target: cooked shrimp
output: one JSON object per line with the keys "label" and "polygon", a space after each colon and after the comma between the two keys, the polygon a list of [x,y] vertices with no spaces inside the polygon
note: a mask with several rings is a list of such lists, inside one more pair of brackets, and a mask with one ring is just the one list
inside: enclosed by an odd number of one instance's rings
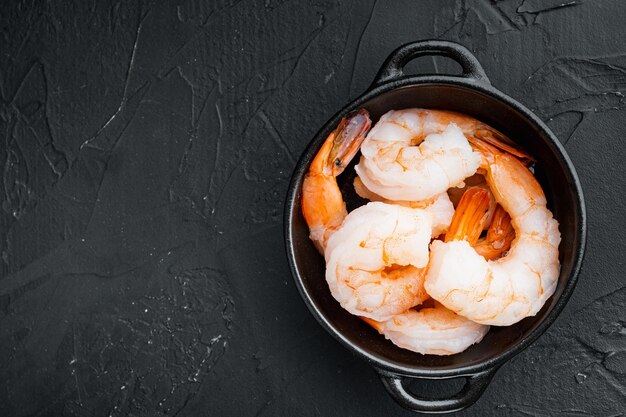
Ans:
{"label": "cooked shrimp", "polygon": [[436,237],[445,232],[446,232],[454,214],[454,207],[447,193],[442,193],[436,196],[432,200],[418,201],[395,201],[386,199],[378,195],[367,189],[358,176],[354,178],[354,189],[359,196],[367,200],[383,202],[390,204],[395,204],[413,208],[422,208],[430,214],[433,222],[432,229],[432,237]]}
{"label": "cooked shrimp", "polygon": [[424,267],[428,264],[429,254],[428,246],[431,239],[432,220],[431,215],[422,209],[405,207],[378,202],[371,202],[350,212],[340,227],[329,238],[326,250],[326,279],[333,297],[350,313],[380,321],[384,321],[422,302],[429,297],[423,289]]}
{"label": "cooked shrimp", "polygon": [[479,324],[460,316],[437,303],[434,308],[423,308],[418,311],[410,309],[403,313],[399,314],[384,322],[380,322],[365,318],[363,319],[380,333],[399,347],[423,354],[442,355],[449,355],[461,352],[473,344],[480,342],[488,331],[489,326]]}
{"label": "cooked shrimp", "polygon": [[475,173],[480,163],[480,154],[473,151],[468,142],[479,139],[493,143],[520,157],[527,155],[510,145],[510,140],[496,130],[481,122],[468,116],[448,111],[419,109],[407,109],[396,111],[391,111],[382,116],[367,136],[361,147],[362,156],[359,163],[355,168],[361,180],[369,190],[389,200],[414,201],[428,200],[452,187],[461,186],[464,179]]}
{"label": "cooked shrimp", "polygon": [[[332,295],[350,312],[382,320],[420,303],[428,297],[423,288],[424,272],[422,268],[428,264],[428,246],[431,236],[433,219],[441,219],[445,201],[433,205],[431,212],[381,203],[372,203],[356,209],[348,215],[336,179],[357,151],[370,124],[366,111],[361,111],[345,118],[325,142],[312,163],[303,183],[303,213],[309,227],[311,237],[320,251],[324,253],[327,263],[326,276]],[[451,218],[453,211],[450,203],[447,217]]]}
{"label": "cooked shrimp", "polygon": [[[477,142],[474,146],[481,151],[483,158],[481,166],[486,171],[486,180],[496,200],[510,217],[510,223],[514,231],[515,237],[507,254],[496,260],[487,261],[466,241],[457,238],[465,234],[471,237],[475,226],[468,222],[453,222],[448,233],[458,237],[446,242],[434,241],[431,246],[431,256],[424,287],[432,297],[454,312],[478,323],[502,326],[513,324],[526,317],[535,315],[555,291],[559,273],[558,247],[560,242],[558,223],[547,208],[543,190],[529,169],[518,159],[487,144]],[[464,209],[460,203],[456,211],[462,214]]]}
{"label": "cooked shrimp", "polygon": [[371,125],[368,112],[362,109],[348,115],[342,119],[338,126],[327,138],[312,163],[304,179],[302,190],[302,209],[304,217],[309,227],[311,238],[320,252],[323,253],[328,238],[342,223],[347,213],[341,192],[336,180],[358,151]]}

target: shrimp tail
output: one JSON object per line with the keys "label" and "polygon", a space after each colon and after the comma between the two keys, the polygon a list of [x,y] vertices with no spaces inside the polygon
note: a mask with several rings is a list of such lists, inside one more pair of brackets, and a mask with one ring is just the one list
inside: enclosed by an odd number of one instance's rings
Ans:
{"label": "shrimp tail", "polygon": [[471,145],[484,154],[485,152],[494,153],[494,148],[512,155],[519,159],[524,165],[529,166],[537,161],[527,152],[519,147],[519,146],[506,136],[498,131],[486,125],[484,128],[478,129],[470,136],[467,138]]}
{"label": "shrimp tail", "polygon": [[477,253],[482,256],[487,260],[493,260],[500,257],[509,250],[515,237],[515,232],[513,228],[509,214],[498,204],[487,232],[487,236],[479,241],[474,247]]}
{"label": "shrimp tail", "polygon": [[489,192],[485,189],[481,187],[469,187],[463,195],[456,209],[449,228],[445,236],[445,242],[449,242],[455,240],[466,240],[473,246],[478,240],[485,226],[489,213],[488,213],[490,202]]}
{"label": "shrimp tail", "polygon": [[340,175],[354,157],[358,151],[365,137],[371,126],[371,121],[366,110],[361,108],[349,114],[343,118],[334,132],[333,140],[333,144],[330,150],[327,163],[327,168],[332,171],[327,173],[334,176]]}

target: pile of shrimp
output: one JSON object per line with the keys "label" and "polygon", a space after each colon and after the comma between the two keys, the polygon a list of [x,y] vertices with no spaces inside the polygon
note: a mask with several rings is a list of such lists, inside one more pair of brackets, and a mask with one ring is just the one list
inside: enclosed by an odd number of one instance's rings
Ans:
{"label": "pile of shrimp", "polygon": [[[446,355],[458,353],[481,341],[491,326],[508,326],[537,313],[555,290],[559,274],[558,247],[561,240],[557,222],[546,205],[545,194],[528,166],[535,160],[496,129],[466,115],[442,110],[415,109],[393,110],[383,115],[372,128],[368,112],[361,109],[346,116],[325,141],[311,164],[302,187],[302,210],[310,231],[310,237],[326,261],[325,277],[332,296],[350,313],[360,317],[397,346],[423,354]],[[357,194],[370,202],[348,213],[336,179],[360,151],[361,157],[355,168],[354,188]]]}

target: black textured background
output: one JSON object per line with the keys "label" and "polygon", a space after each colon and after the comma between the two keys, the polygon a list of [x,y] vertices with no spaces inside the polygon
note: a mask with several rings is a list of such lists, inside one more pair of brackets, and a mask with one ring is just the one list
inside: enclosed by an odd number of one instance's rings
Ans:
{"label": "black textured background", "polygon": [[[538,342],[503,367],[479,402],[461,415],[518,416],[614,416],[626,414],[626,341],[625,226],[626,4],[620,0],[299,1],[189,1],[182,2],[36,1],[2,2],[0,14],[0,416],[220,416],[362,416],[409,415],[389,399],[374,371],[328,336],[308,313],[295,288],[287,266],[282,239],[282,206],[292,167],[310,138],[330,116],[366,89],[388,52],[405,42],[429,37],[460,41],[476,54],[495,86],[533,109],[561,138],[581,177],[588,205],[589,235],[585,264],[576,291],[561,317]],[[440,58],[420,60],[411,65],[413,71],[457,71],[455,66]],[[435,392],[434,385],[419,388]]]}

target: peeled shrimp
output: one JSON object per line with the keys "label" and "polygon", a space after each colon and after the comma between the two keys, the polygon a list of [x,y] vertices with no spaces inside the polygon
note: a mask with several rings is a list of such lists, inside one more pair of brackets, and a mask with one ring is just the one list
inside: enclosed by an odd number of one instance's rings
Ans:
{"label": "peeled shrimp", "polygon": [[493,128],[477,120],[463,114],[439,110],[407,109],[397,111],[390,111],[382,116],[367,136],[361,147],[362,156],[359,163],[355,168],[363,184],[371,191],[389,200],[418,201],[430,199],[452,187],[461,186],[464,179],[475,173],[481,160],[479,152],[473,152],[468,142],[478,139],[495,144],[520,157],[527,156],[508,144],[510,140]]}
{"label": "peeled shrimp", "polygon": [[418,311],[411,309],[384,322],[379,322],[369,319],[364,320],[397,346],[406,349],[423,354],[444,355],[449,355],[461,352],[470,346],[481,341],[489,329],[489,326],[479,324],[458,315],[438,304],[433,308],[423,308]]}
{"label": "peeled shrimp", "polygon": [[454,208],[446,193],[439,194],[434,200],[426,202],[395,202],[386,200],[364,188],[359,189],[362,185],[355,181],[357,193],[374,201],[349,213],[342,224],[328,240],[326,251],[326,278],[332,294],[348,312],[381,321],[421,303],[429,297],[423,288],[425,268],[428,262],[428,246],[430,239],[438,236],[446,231],[454,214]]}
{"label": "peeled shrimp", "polygon": [[310,229],[310,237],[325,256],[327,265],[326,278],[332,294],[348,312],[382,321],[428,299],[423,287],[424,269],[428,262],[428,247],[433,231],[433,220],[437,220],[439,229],[448,225],[453,213],[452,204],[447,200],[437,201],[426,209],[410,208],[376,202],[359,207],[348,215],[336,179],[357,151],[369,126],[369,120],[366,111],[362,110],[343,119],[337,129],[330,134],[314,159],[304,180],[302,201],[304,217]]}
{"label": "peeled shrimp", "polygon": [[311,164],[309,170],[305,176],[302,188],[302,209],[305,220],[309,227],[311,238],[322,255],[329,236],[341,225],[347,214],[342,195],[336,180],[358,151],[371,125],[368,113],[362,109],[343,118],[336,129],[329,135]]}
{"label": "peeled shrimp", "polygon": [[[486,171],[486,180],[496,200],[510,217],[510,223],[514,231],[515,237],[507,254],[499,259],[488,261],[477,252],[466,239],[460,240],[460,236],[471,234],[472,222],[453,222],[448,232],[458,237],[446,242],[434,241],[431,246],[431,256],[424,287],[432,297],[454,312],[478,323],[502,326],[511,325],[526,317],[535,315],[555,291],[559,273],[558,247],[560,242],[558,223],[546,206],[546,199],[541,187],[533,175],[520,160],[487,144],[477,142],[474,146],[481,151],[483,160],[480,167]],[[462,217],[464,208],[459,204],[457,211]]]}
{"label": "peeled shrimp", "polygon": [[345,219],[340,228],[333,233],[328,240],[326,251],[326,279],[333,297],[350,313],[379,321],[383,321],[403,312],[429,298],[424,289],[424,267],[428,264],[429,256],[428,248],[432,232],[432,217],[426,210],[406,207],[378,202],[371,202],[352,211]]}

